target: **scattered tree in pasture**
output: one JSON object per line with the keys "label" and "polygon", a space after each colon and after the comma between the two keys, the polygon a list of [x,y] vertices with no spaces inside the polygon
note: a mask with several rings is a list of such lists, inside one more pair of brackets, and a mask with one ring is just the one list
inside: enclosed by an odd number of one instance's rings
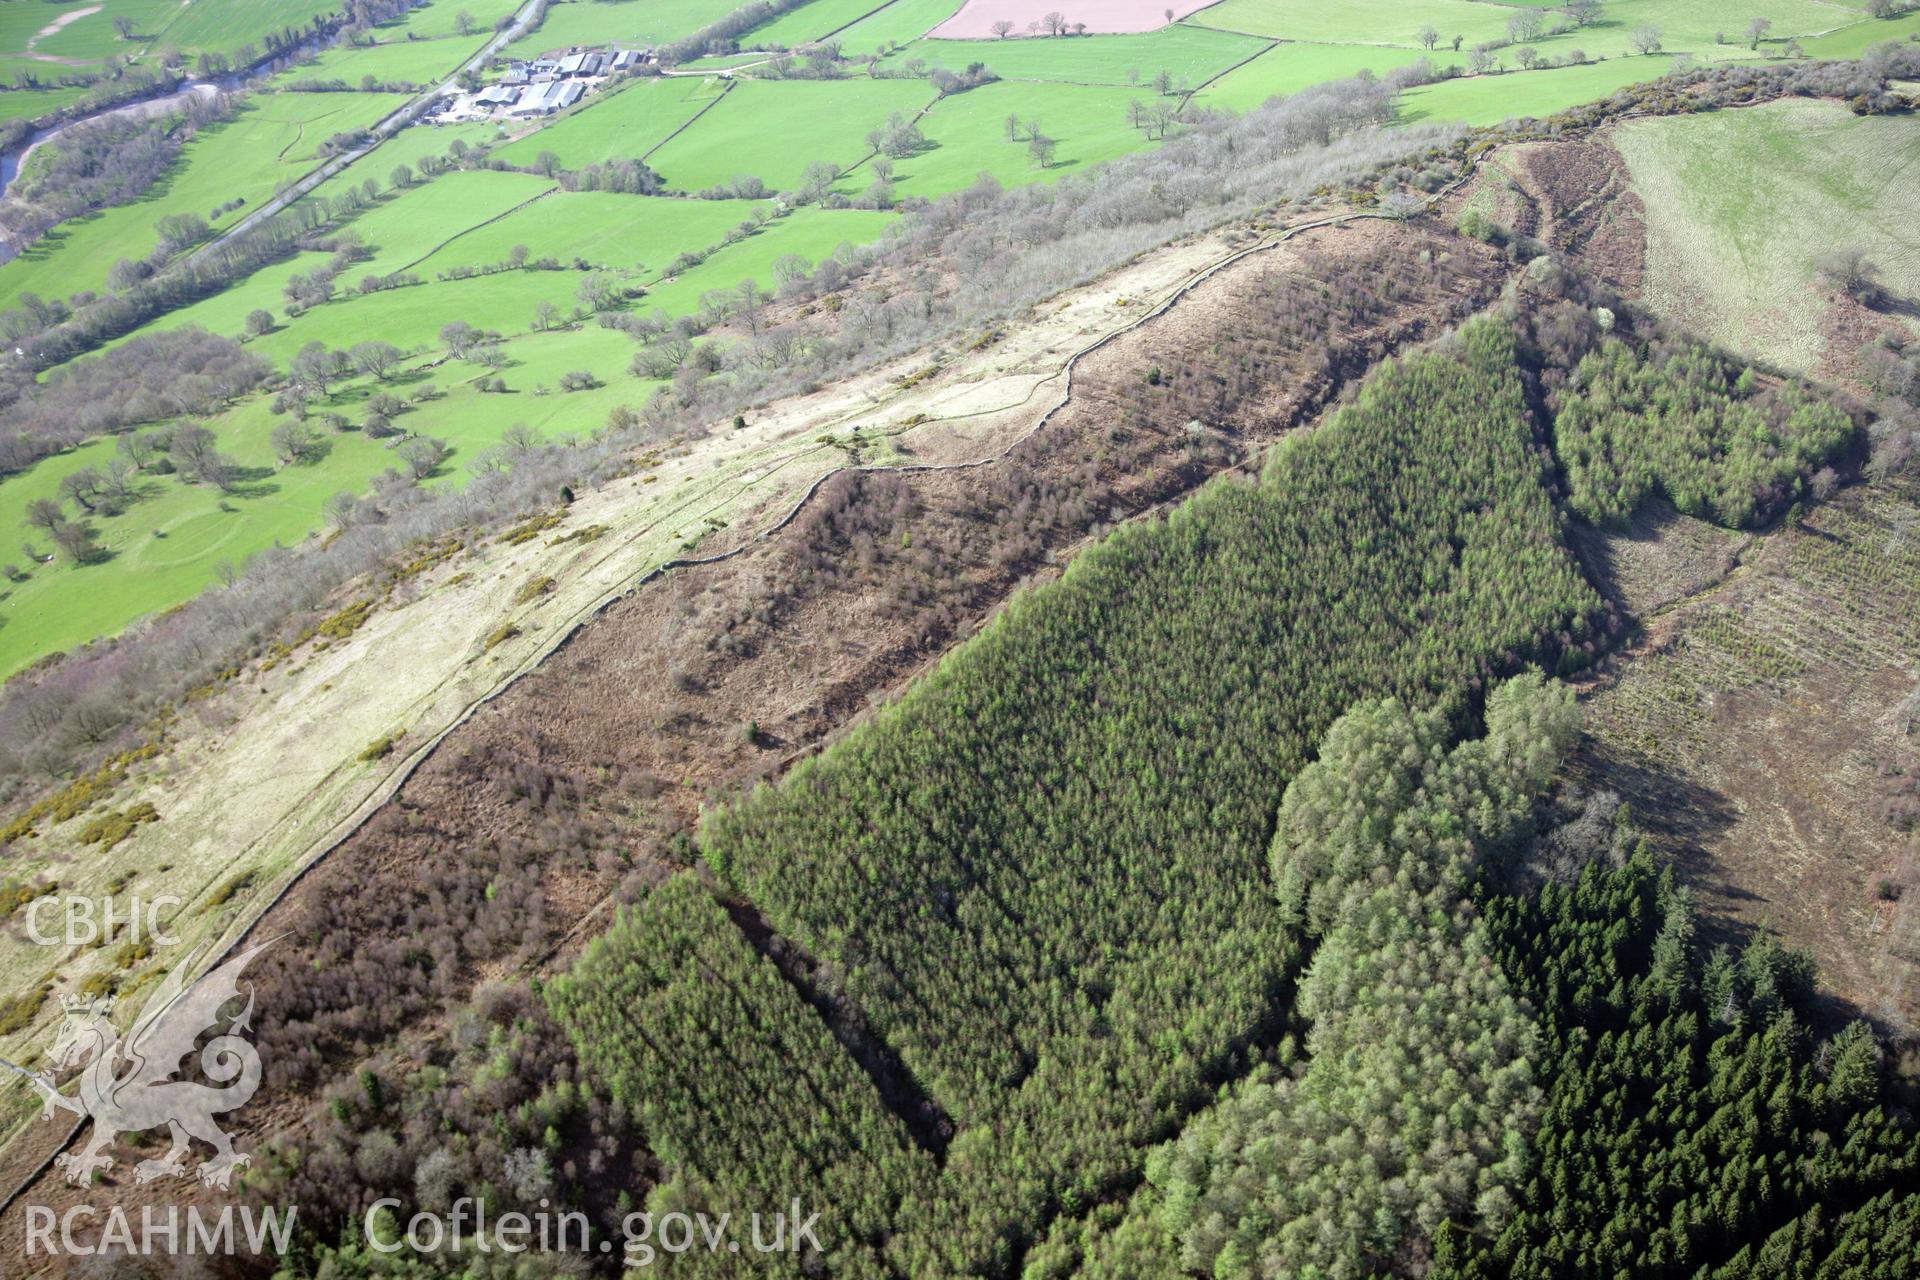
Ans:
{"label": "scattered tree in pasture", "polygon": [[294,381],[317,397],[325,397],[329,395],[332,384],[347,373],[350,363],[346,353],[331,349],[319,341],[312,341],[302,346],[290,362],[289,371]]}
{"label": "scattered tree in pasture", "polygon": [[1772,25],[1771,19],[1761,16],[1755,16],[1748,24],[1746,30],[1746,39],[1750,50],[1757,50],[1759,44],[1766,36]]}
{"label": "scattered tree in pasture", "polygon": [[1440,38],[1440,34],[1436,28],[1429,24],[1422,26],[1417,34],[1417,38],[1422,47],[1430,51],[1434,49]]}
{"label": "scattered tree in pasture", "polygon": [[319,454],[321,439],[318,434],[304,423],[290,420],[276,425],[270,435],[270,444],[283,466],[314,460]]}
{"label": "scattered tree in pasture", "polygon": [[29,502],[25,510],[25,522],[31,528],[35,528],[49,535],[55,530],[67,522],[64,510],[60,503],[49,499],[41,498]]}
{"label": "scattered tree in pasture", "polygon": [[74,565],[92,564],[104,558],[105,552],[98,542],[98,533],[89,520],[82,520],[73,522],[64,522],[50,534],[51,538]]}
{"label": "scattered tree in pasture", "polygon": [[1541,56],[1538,50],[1531,46],[1521,46],[1514,51],[1515,60],[1525,69],[1532,69],[1540,63]]}
{"label": "scattered tree in pasture", "polygon": [[1545,10],[1533,8],[1523,8],[1516,11],[1509,17],[1507,27],[1509,38],[1514,41],[1521,42],[1537,39],[1543,30]]}
{"label": "scattered tree in pasture", "polygon": [[73,502],[84,511],[91,513],[95,511],[104,497],[103,476],[95,467],[87,466],[69,473],[59,481],[58,490],[62,498]]}
{"label": "scattered tree in pasture", "polygon": [[1028,149],[1030,158],[1039,168],[1046,169],[1052,166],[1057,148],[1057,141],[1041,134],[1030,139]]}
{"label": "scattered tree in pasture", "polygon": [[1630,47],[1643,56],[1649,56],[1660,51],[1662,47],[1662,31],[1657,25],[1646,23],[1638,26],[1629,33],[1628,40]]}
{"label": "scattered tree in pasture", "polygon": [[271,312],[263,308],[255,308],[248,313],[245,322],[245,331],[248,336],[254,338],[265,336],[273,331],[275,323]]}
{"label": "scattered tree in pasture", "polygon": [[1588,27],[1598,20],[1602,11],[1602,0],[1567,0],[1563,7],[1564,11],[1577,27]]}
{"label": "scattered tree in pasture", "polygon": [[386,381],[396,366],[405,359],[406,353],[398,347],[390,343],[379,341],[365,341],[354,345],[345,353],[355,371],[363,375],[370,375],[381,381]]}
{"label": "scattered tree in pasture", "polygon": [[1069,20],[1060,11],[1049,11],[1040,18],[1040,28],[1046,35],[1056,37],[1064,35],[1069,27]]}
{"label": "scattered tree in pasture", "polygon": [[992,22],[990,29],[995,38],[1006,39],[1016,28],[1016,23],[1005,19]]}
{"label": "scattered tree in pasture", "polygon": [[118,39],[122,41],[129,41],[133,39],[135,30],[133,22],[129,16],[123,14],[115,16],[112,20],[112,26]]}
{"label": "scattered tree in pasture", "polygon": [[1868,256],[1863,248],[1845,247],[1822,255],[1815,263],[1817,279],[1828,288],[1841,292],[1861,303],[1870,306],[1877,304],[1881,298],[1880,269]]}
{"label": "scattered tree in pasture", "polygon": [[806,165],[798,192],[801,201],[805,203],[816,203],[823,199],[839,176],[838,168],[830,162],[817,160]]}

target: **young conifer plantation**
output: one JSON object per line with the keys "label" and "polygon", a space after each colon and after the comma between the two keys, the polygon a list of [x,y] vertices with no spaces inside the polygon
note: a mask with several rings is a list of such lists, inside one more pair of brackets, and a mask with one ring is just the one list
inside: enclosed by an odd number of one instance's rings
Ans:
{"label": "young conifer plantation", "polygon": [[[1160,521],[1126,527],[1076,560],[1061,581],[1023,597],[902,699],[784,779],[709,814],[698,846],[714,880],[681,875],[631,913],[550,995],[591,1079],[628,1099],[667,1171],[662,1203],[735,1204],[798,1178],[831,1227],[830,1270],[851,1275],[1358,1277],[1414,1266],[1460,1275],[1616,1274],[1597,1259],[1675,1276],[1734,1266],[1782,1223],[1878,1274],[1850,1218],[1798,1219],[1820,1185],[1822,1203],[1905,1222],[1912,1149],[1882,1113],[1862,1031],[1816,1046],[1795,1020],[1810,966],[1779,948],[1697,955],[1679,892],[1656,884],[1645,856],[1533,894],[1502,890],[1504,853],[1533,832],[1534,805],[1578,727],[1567,692],[1522,669],[1578,670],[1605,615],[1563,543],[1555,451],[1585,449],[1569,502],[1598,515],[1655,487],[1697,485],[1700,509],[1733,524],[1791,496],[1853,433],[1847,414],[1681,342],[1626,334],[1560,342],[1567,325],[1488,316],[1372,376],[1352,404],[1274,450],[1258,482],[1220,481]],[[836,1051],[805,1000],[736,937],[714,896],[737,903],[810,958],[816,988],[847,1007],[939,1121],[910,1133],[880,1106],[875,1076],[808,1070],[775,1088],[782,1066]],[[719,1059],[738,1066],[726,1084],[688,1064]],[[679,1274],[707,1274],[714,1262],[685,1256]],[[1577,925],[1596,945],[1557,940]]]}

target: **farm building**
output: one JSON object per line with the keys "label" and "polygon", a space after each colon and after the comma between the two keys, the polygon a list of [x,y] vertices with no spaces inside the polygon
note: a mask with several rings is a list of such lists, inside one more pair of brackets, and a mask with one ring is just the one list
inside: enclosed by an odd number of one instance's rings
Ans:
{"label": "farm building", "polygon": [[559,60],[556,73],[562,77],[588,76],[599,74],[604,67],[605,55],[597,52],[588,51],[569,54]]}
{"label": "farm building", "polygon": [[476,94],[473,101],[476,106],[485,108],[508,107],[514,106],[521,97],[521,89],[508,83],[489,87]]}
{"label": "farm building", "polygon": [[522,96],[517,106],[513,107],[512,114],[519,116],[549,115],[579,101],[585,91],[584,86],[575,81],[555,80],[536,85]]}
{"label": "farm building", "polygon": [[617,72],[625,71],[640,65],[646,61],[648,56],[645,52],[637,50],[618,50],[613,55],[610,70]]}

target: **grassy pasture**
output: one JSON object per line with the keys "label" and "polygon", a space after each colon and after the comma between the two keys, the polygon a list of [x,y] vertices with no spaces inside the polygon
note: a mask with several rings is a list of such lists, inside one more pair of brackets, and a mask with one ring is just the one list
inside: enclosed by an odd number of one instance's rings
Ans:
{"label": "grassy pasture", "polygon": [[753,81],[741,83],[692,128],[658,149],[649,162],[675,189],[700,190],[739,175],[757,175],[775,190],[797,186],[808,163],[824,160],[844,169],[868,154],[866,135],[896,111],[910,116],[932,101],[934,91],[921,80],[875,80],[863,78],[832,81]]}
{"label": "grassy pasture", "polygon": [[206,129],[187,145],[173,171],[140,200],[62,224],[13,261],[0,267],[0,307],[10,306],[23,290],[61,299],[80,289],[101,287],[113,262],[121,257],[137,258],[151,251],[159,241],[153,227],[160,218],[177,212],[208,216],[216,205],[240,197],[252,205],[271,195],[276,186],[309,170],[317,161],[317,148],[331,133],[368,126],[393,109],[400,99],[386,94],[262,94],[232,120]]}
{"label": "grassy pasture", "polygon": [[421,38],[434,38],[458,34],[458,15],[465,11],[473,21],[476,34],[491,31],[497,22],[511,15],[519,9],[521,0],[432,0],[427,4],[411,11],[401,18],[383,24],[378,28],[383,39],[402,38],[411,35]]}
{"label": "grassy pasture", "polygon": [[1340,44],[1371,43],[1418,47],[1417,35],[1423,25],[1433,25],[1447,44],[1456,33],[1464,36],[1464,48],[1479,42],[1505,37],[1510,8],[1472,0],[1326,0],[1308,5],[1292,0],[1225,0],[1188,18],[1195,25],[1279,39]]}
{"label": "grassy pasture", "polygon": [[1920,125],[1913,117],[1857,117],[1834,103],[1793,100],[1734,111],[1629,122],[1612,134],[1645,207],[1648,232],[1646,297],[1650,306],[1744,354],[1804,372],[1818,362],[1823,349],[1814,261],[1841,243],[1862,247],[1880,267],[1886,288],[1904,299],[1920,298],[1920,241],[1914,234],[1913,210],[1920,207]]}
{"label": "grassy pasture", "polygon": [[1856,22],[1824,35],[1801,41],[1805,52],[1811,57],[1844,59],[1858,57],[1873,45],[1890,40],[1906,40],[1920,33],[1920,9],[1916,9],[1889,20],[1868,20]]}
{"label": "grassy pasture", "polygon": [[1168,71],[1175,79],[1196,86],[1261,52],[1264,40],[1200,27],[1176,25],[1146,34],[1112,34],[1065,38],[1026,38],[993,41],[926,39],[907,44],[891,61],[921,57],[931,66],[959,70],[976,61],[984,63],[1003,79],[1110,85],[1148,85],[1159,71]]}
{"label": "grassy pasture", "polygon": [[[381,444],[354,433],[330,437],[331,452],[318,464],[275,470],[265,422],[240,431],[216,425],[224,452],[261,474],[230,496],[209,487],[185,485],[173,476],[148,478],[145,497],[118,516],[93,519],[112,558],[104,563],[77,567],[63,562],[33,566],[29,582],[0,586],[10,594],[0,602],[0,675],[10,674],[42,654],[121,629],[140,616],[176,605],[211,583],[221,560],[238,565],[246,556],[276,542],[295,543],[319,526],[323,504],[335,491],[361,489],[394,460]],[[19,532],[26,503],[55,495],[60,478],[84,466],[101,464],[115,453],[113,440],[98,440],[60,457],[47,459],[0,487],[0,527]],[[44,539],[34,538],[35,545],[50,551]]]}
{"label": "grassy pasture", "polygon": [[1399,99],[1398,121],[1403,124],[1427,123],[1496,124],[1511,118],[1544,117],[1563,109],[1602,98],[1622,87],[1658,78],[1667,71],[1671,59],[1662,54],[1651,57],[1616,58],[1573,66],[1461,78],[1406,90]]}
{"label": "grassy pasture", "polygon": [[542,24],[512,47],[517,57],[577,45],[603,45],[615,42],[657,45],[684,39],[739,7],[735,0],[558,0],[550,5]]}
{"label": "grassy pasture", "polygon": [[[77,101],[86,95],[88,89],[77,87],[53,87],[29,90],[7,90],[0,93],[0,120],[33,119]],[[42,74],[46,73],[44,64],[31,64]],[[11,75],[11,70],[0,69],[0,74]]]}
{"label": "grassy pasture", "polygon": [[729,290],[750,277],[769,290],[774,284],[770,265],[777,259],[791,252],[815,264],[833,254],[843,243],[862,244],[878,239],[895,215],[877,211],[806,208],[772,222],[757,233],[716,251],[699,266],[680,276],[652,286],[647,296],[634,306],[637,311],[663,310],[676,317],[697,310],[701,294],[715,290]]}
{"label": "grassy pasture", "polygon": [[[0,20],[0,46],[11,52],[30,52],[97,64],[116,54],[139,54],[148,40],[166,25],[177,6],[172,0],[113,0],[92,13],[80,13],[95,1],[74,4],[16,3],[4,5],[5,17]],[[135,36],[131,41],[120,41],[112,26],[113,18],[123,15],[133,20]],[[236,0],[212,0],[215,8],[233,8]],[[38,33],[62,17],[66,19],[56,32]]]}
{"label": "grassy pasture", "polygon": [[[194,0],[186,5],[170,6],[173,14],[155,34],[157,43],[175,44],[184,49],[214,49],[230,53],[244,43],[259,44],[268,33],[291,27],[303,27],[315,17],[339,10],[336,0]],[[109,12],[103,11],[98,17],[106,19]],[[139,34],[149,34],[143,27]]]}
{"label": "grassy pasture", "polygon": [[299,80],[342,80],[355,86],[368,74],[383,83],[410,82],[424,87],[444,81],[484,44],[486,37],[478,32],[473,37],[409,40],[402,37],[371,46],[340,46],[325,51],[311,64],[292,67],[272,78],[275,87]]}
{"label": "grassy pasture", "polygon": [[[1148,145],[1141,132],[1127,125],[1127,106],[1133,99],[1151,96],[1151,90],[1090,86],[1000,82],[941,101],[920,124],[933,147],[896,162],[894,182],[897,194],[935,196],[966,188],[983,172],[1010,186],[1058,179],[1066,174]],[[1058,142],[1052,167],[1042,170],[1031,161],[1027,141],[1008,142],[1004,126],[1008,115],[1018,115],[1022,121],[1037,120],[1043,132]],[[841,188],[851,193],[864,189],[869,179],[863,169]]]}
{"label": "grassy pasture", "polygon": [[553,151],[566,168],[578,168],[615,159],[637,159],[647,154],[727,91],[728,82],[710,78],[673,77],[631,81],[619,90],[594,97],[582,108],[500,150],[501,157],[517,164],[531,164],[542,151]]}
{"label": "grassy pasture", "polygon": [[1259,106],[1275,95],[1288,95],[1327,81],[1349,78],[1366,69],[1380,75],[1428,56],[1438,65],[1464,64],[1464,57],[1444,50],[1428,55],[1423,50],[1363,45],[1334,45],[1299,43],[1279,43],[1211,83],[1198,97],[1205,104],[1243,112]]}
{"label": "grassy pasture", "polygon": [[494,143],[500,135],[499,127],[491,122],[468,123],[410,127],[389,138],[374,153],[325,182],[313,193],[313,197],[332,199],[349,187],[362,185],[368,178],[375,178],[383,189],[390,187],[390,176],[396,167],[403,163],[416,169],[424,156],[447,156],[456,138],[472,147]]}
{"label": "grassy pasture", "polygon": [[505,260],[516,245],[526,246],[534,260],[549,254],[568,264],[580,257],[597,266],[620,269],[643,267],[649,276],[662,270],[682,251],[718,244],[728,232],[753,215],[757,202],[642,197],[600,192],[557,192],[501,218],[473,228],[450,241],[416,269],[424,275],[457,266],[482,266]]}
{"label": "grassy pasture", "polygon": [[877,51],[887,44],[904,44],[923,36],[955,13],[962,0],[893,0],[890,4],[839,32],[834,37],[848,54],[861,54]]}
{"label": "grassy pasture", "polygon": [[480,170],[451,173],[391,196],[359,215],[350,225],[376,253],[371,261],[353,267],[341,281],[356,281],[365,274],[385,274],[404,269],[424,274],[423,260],[461,234],[502,215],[555,187],[546,178],[521,173]]}
{"label": "grassy pasture", "polygon": [[762,49],[776,47],[793,48],[827,38],[831,34],[860,20],[881,6],[882,0],[813,0],[755,29],[741,39],[742,48]]}

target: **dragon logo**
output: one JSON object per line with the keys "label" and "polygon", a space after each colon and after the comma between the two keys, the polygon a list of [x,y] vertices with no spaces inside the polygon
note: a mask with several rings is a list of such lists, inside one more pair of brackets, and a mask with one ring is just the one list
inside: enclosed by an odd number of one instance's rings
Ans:
{"label": "dragon logo", "polygon": [[246,1037],[254,1002],[250,983],[242,1011],[199,1051],[202,1074],[221,1088],[173,1078],[206,1032],[220,1028],[223,1007],[242,996],[238,977],[267,942],[243,952],[190,983],[191,956],[173,969],[142,1007],[123,1040],[110,1021],[112,998],[62,996],[64,1020],[49,1056],[56,1071],[82,1067],[77,1099],[61,1093],[53,1078],[0,1060],[1,1064],[32,1081],[43,1094],[43,1120],[60,1108],[93,1120],[92,1140],[80,1154],[61,1154],[56,1161],[70,1183],[82,1185],[115,1162],[105,1151],[118,1136],[168,1127],[173,1145],[163,1157],[140,1161],[134,1173],[137,1184],[188,1173],[186,1158],[192,1138],[213,1146],[216,1154],[197,1168],[204,1185],[228,1190],[233,1168],[250,1163],[212,1117],[241,1108],[257,1091],[262,1075],[260,1056]]}

